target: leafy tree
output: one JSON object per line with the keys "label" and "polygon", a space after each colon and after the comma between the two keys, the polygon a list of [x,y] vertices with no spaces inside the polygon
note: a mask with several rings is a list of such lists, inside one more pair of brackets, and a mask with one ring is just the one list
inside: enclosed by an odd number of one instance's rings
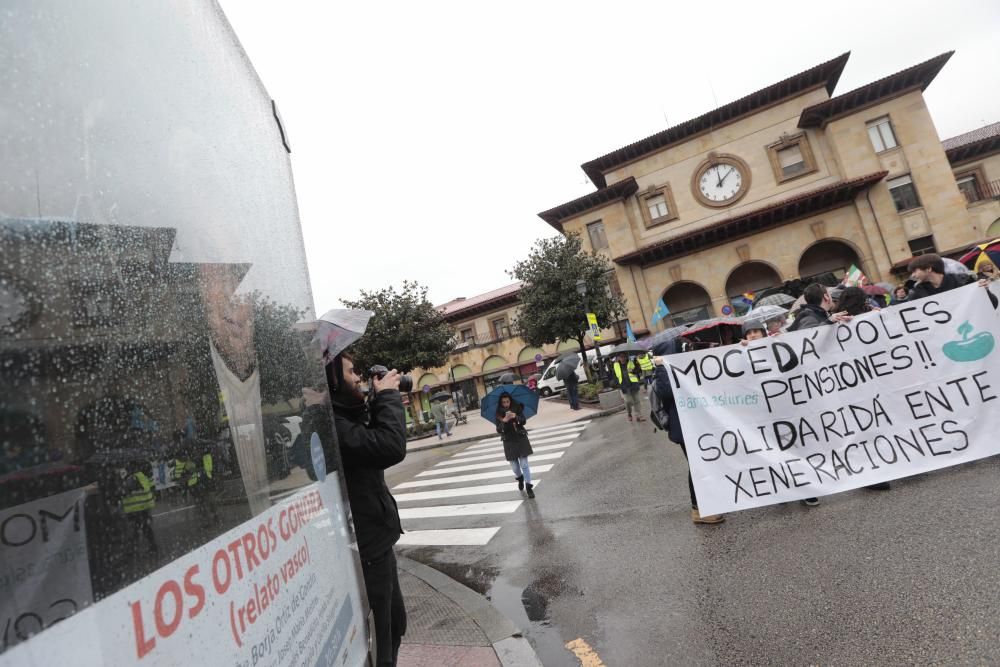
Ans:
{"label": "leafy tree", "polygon": [[[401,293],[390,287],[370,292],[362,290],[359,300],[341,300],[345,307],[370,310],[374,312],[363,337],[351,346],[357,368],[366,369],[375,364],[397,369],[402,373],[409,373],[415,367],[430,368],[444,365],[452,349],[455,332],[427,298],[427,288],[416,282],[404,281]],[[415,422],[419,421],[414,401],[411,401]]]}
{"label": "leafy tree", "polygon": [[248,297],[253,310],[254,345],[260,372],[262,402],[267,404],[290,400],[301,396],[302,387],[314,385],[317,374],[315,363],[309,359],[305,347],[306,341],[294,329],[294,325],[302,319],[305,311],[288,304],[280,304],[255,291]]}
{"label": "leafy tree", "polygon": [[[625,300],[611,292],[609,280],[613,268],[606,258],[598,254],[584,251],[579,235],[572,233],[563,236],[539,240],[532,249],[528,258],[517,263],[509,275],[525,283],[520,292],[520,304],[515,330],[530,345],[552,344],[559,340],[576,340],[585,359],[584,339],[589,329],[586,319],[586,312],[595,312],[600,328],[606,328],[625,317],[627,312]],[[577,280],[586,281],[586,300],[577,292]]]}

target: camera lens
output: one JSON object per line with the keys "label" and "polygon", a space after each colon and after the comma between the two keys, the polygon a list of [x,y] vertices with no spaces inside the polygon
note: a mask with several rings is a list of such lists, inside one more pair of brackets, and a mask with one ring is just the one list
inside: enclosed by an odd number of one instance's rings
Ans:
{"label": "camera lens", "polygon": [[413,387],[413,383],[412,378],[408,375],[401,375],[400,380],[399,389],[401,393],[407,393],[411,392]]}

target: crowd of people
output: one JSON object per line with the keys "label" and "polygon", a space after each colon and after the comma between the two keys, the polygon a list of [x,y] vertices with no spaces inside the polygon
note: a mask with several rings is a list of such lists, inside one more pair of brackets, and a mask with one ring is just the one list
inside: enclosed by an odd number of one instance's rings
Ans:
{"label": "crowd of people", "polygon": [[[816,283],[809,284],[803,292],[801,306],[793,311],[788,322],[785,317],[773,317],[765,321],[749,319],[742,324],[742,345],[770,336],[849,321],[854,317],[886,307],[909,303],[976,282],[986,289],[998,276],[998,271],[991,262],[982,262],[977,273],[946,273],[944,260],[937,254],[926,254],[914,258],[907,266],[911,279],[895,288],[888,301],[881,301],[865,292],[862,287],[842,284],[832,288]],[[669,379],[663,366],[656,365],[654,386],[661,403],[667,407],[669,415],[668,434],[671,440],[679,445],[687,458],[683,434]],[[717,524],[725,520],[723,515],[701,516],[696,495],[689,471],[688,478],[693,521],[697,524]],[[681,351],[685,339],[682,334],[678,339],[664,341],[653,347],[653,355],[662,356]],[[882,482],[865,488],[877,490],[890,490],[890,482]],[[998,297],[987,288],[986,292],[994,308],[998,308]],[[806,506],[819,506],[818,498],[807,498],[802,501]]]}

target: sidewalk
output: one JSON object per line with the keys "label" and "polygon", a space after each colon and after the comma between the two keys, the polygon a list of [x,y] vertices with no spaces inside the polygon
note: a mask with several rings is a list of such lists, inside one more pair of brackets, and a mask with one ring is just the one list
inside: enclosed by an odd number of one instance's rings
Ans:
{"label": "sidewalk", "polygon": [[407,609],[408,625],[400,650],[398,663],[399,667],[541,667],[541,663],[531,646],[514,624],[494,608],[484,597],[434,569],[399,555],[399,581]]}
{"label": "sidewalk", "polygon": [[[468,418],[468,423],[454,426],[452,430],[453,435],[440,440],[433,433],[428,437],[416,440],[409,440],[407,446],[409,452],[470,442],[496,436],[496,426],[481,417],[478,411],[469,411],[464,413]],[[541,399],[537,415],[528,420],[527,427],[529,432],[534,429],[599,417],[623,410],[623,406],[610,410],[602,410],[596,404],[592,406],[581,404],[581,409],[576,411],[571,410],[567,402],[556,399]]]}

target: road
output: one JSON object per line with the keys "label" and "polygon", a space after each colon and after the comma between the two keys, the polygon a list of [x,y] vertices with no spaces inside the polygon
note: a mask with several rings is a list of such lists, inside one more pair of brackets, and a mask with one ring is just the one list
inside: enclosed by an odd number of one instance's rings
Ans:
{"label": "road", "polygon": [[[485,543],[472,545],[416,545],[399,547],[400,553],[435,568],[489,597],[494,605],[520,625],[546,666],[580,664],[564,644],[582,638],[609,665],[826,664],[1000,664],[1000,459],[994,458],[896,482],[889,492],[859,490],[822,498],[820,507],[808,508],[797,503],[740,512],[719,526],[695,526],[690,521],[684,460],[679,449],[646,424],[628,424],[620,414],[592,421],[579,429],[533,436],[533,441],[555,441],[562,453],[543,474],[534,502],[519,494],[510,474],[501,478],[432,486],[435,490],[506,482],[508,490],[466,498],[426,499],[400,502],[400,508],[524,500],[510,513],[403,519],[407,530],[498,528]],[[436,477],[416,475],[469,464],[457,461],[474,458],[500,471],[497,461],[481,456],[490,446],[478,444],[475,455],[462,445],[416,453],[388,472],[389,486]],[[397,496],[426,488],[395,489]]]}

